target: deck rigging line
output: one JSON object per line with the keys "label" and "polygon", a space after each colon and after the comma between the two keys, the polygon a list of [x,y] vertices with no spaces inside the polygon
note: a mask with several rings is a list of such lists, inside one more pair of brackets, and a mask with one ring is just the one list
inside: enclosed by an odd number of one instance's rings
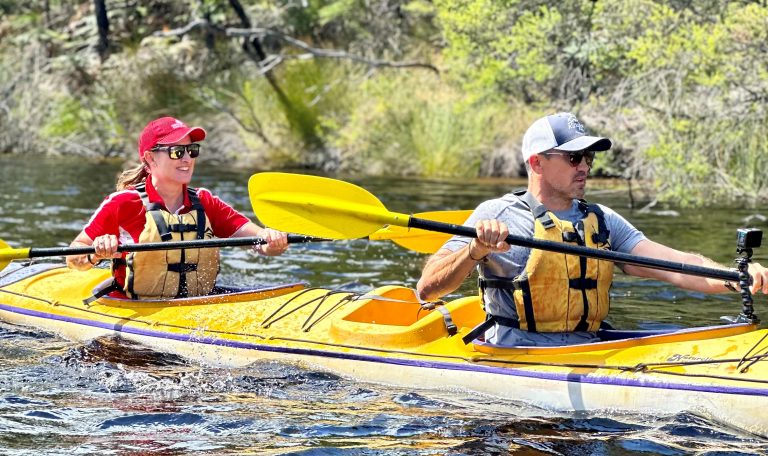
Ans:
{"label": "deck rigging line", "polygon": [[308,301],[301,303],[296,307],[289,310],[279,317],[275,317],[278,313],[297,298],[307,292],[314,290],[323,290],[320,288],[308,288],[294,296],[283,304],[276,310],[262,321],[263,322],[259,325],[264,328],[268,328],[273,324],[288,316],[306,306],[314,302],[319,300],[318,304],[312,311],[302,327],[303,328],[320,307],[331,295],[344,293],[351,294],[350,292],[338,290],[329,290],[326,294],[315,297]]}
{"label": "deck rigging line", "polygon": [[[759,361],[768,356],[768,347],[762,348],[762,355],[756,355],[750,358],[747,358],[753,350],[756,350],[759,345],[768,337],[768,332],[761,339],[750,348],[739,363],[737,367],[739,368],[739,372],[744,373],[754,364]],[[748,359],[750,362],[746,362]]]}

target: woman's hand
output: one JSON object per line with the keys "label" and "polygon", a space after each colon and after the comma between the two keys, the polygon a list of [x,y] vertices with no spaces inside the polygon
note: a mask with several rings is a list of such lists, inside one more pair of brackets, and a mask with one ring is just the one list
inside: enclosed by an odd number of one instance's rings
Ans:
{"label": "woman's hand", "polygon": [[119,243],[115,235],[107,235],[99,236],[92,240],[83,230],[69,246],[74,248],[81,247],[93,247],[96,252],[92,254],[74,255],[67,256],[67,264],[70,268],[83,271],[89,269],[97,264],[100,260],[108,258],[118,258],[123,255],[117,251]]}
{"label": "woman's hand", "polygon": [[288,247],[288,239],[286,233],[269,228],[264,228],[260,235],[268,243],[256,246],[256,250],[263,255],[272,256],[280,255],[286,251]]}
{"label": "woman's hand", "polygon": [[99,260],[113,258],[119,258],[123,255],[117,251],[119,244],[117,237],[115,235],[107,234],[95,238],[92,245],[95,250],[95,254],[91,254],[92,264]]}

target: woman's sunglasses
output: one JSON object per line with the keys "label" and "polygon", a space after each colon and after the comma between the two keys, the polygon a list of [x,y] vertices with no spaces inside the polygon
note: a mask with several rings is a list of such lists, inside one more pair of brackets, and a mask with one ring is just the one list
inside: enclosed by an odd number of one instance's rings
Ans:
{"label": "woman's sunglasses", "polygon": [[540,155],[563,155],[567,156],[569,163],[572,167],[578,167],[581,163],[583,159],[586,160],[587,166],[591,168],[595,157],[596,151],[583,151],[571,153],[567,152],[556,151],[552,152],[545,152]]}
{"label": "woman's sunglasses", "polygon": [[158,152],[163,151],[167,152],[170,159],[173,160],[179,160],[184,156],[185,152],[189,153],[190,158],[198,158],[200,151],[200,144],[194,143],[192,144],[184,145],[156,146],[151,149],[154,152]]}

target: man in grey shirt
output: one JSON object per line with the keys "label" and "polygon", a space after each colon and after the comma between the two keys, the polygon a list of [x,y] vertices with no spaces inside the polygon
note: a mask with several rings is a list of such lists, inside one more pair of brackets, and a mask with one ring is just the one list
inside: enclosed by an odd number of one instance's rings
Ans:
{"label": "man in grey shirt", "polygon": [[[611,149],[610,139],[587,135],[581,123],[571,113],[559,113],[538,119],[527,131],[523,139],[522,152],[529,178],[527,192],[513,193],[481,203],[464,224],[476,228],[477,239],[454,237],[428,260],[417,288],[422,299],[436,299],[457,289],[476,266],[479,273],[484,308],[493,321],[486,333],[486,342],[502,345],[560,345],[596,341],[595,332],[608,312],[608,290],[612,276],[612,263],[602,260],[586,259],[510,245],[504,241],[508,234],[546,239],[678,262],[723,269],[724,267],[698,254],[682,252],[649,240],[621,216],[607,207],[583,202],[586,183],[595,153]],[[624,273],[663,280],[684,288],[710,293],[724,292],[729,289],[722,280],[695,277],[673,272],[623,264]],[[751,263],[749,271],[753,278],[753,292],[760,290],[768,294],[768,271],[757,263]]]}

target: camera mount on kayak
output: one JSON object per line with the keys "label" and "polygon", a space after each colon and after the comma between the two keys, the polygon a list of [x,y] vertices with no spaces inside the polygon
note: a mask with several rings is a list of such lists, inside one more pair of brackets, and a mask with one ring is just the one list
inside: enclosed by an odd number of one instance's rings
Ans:
{"label": "camera mount on kayak", "polygon": [[[755,324],[759,323],[758,317],[754,314],[753,299],[749,287],[751,284],[751,278],[748,272],[748,267],[752,257],[754,248],[760,247],[762,238],[762,232],[760,229],[748,228],[741,228],[737,230],[737,254],[739,255],[734,261],[736,264],[739,275],[739,289],[742,299],[742,311],[738,317],[722,317],[720,318],[730,323],[746,323]],[[730,283],[726,282],[726,286],[736,291]]]}

